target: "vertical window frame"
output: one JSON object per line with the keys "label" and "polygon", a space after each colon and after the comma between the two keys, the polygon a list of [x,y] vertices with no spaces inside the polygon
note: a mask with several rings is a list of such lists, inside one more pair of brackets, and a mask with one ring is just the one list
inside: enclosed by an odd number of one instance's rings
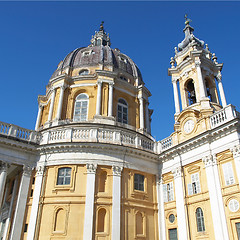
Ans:
{"label": "vertical window frame", "polygon": [[171,182],[164,184],[163,185],[163,194],[164,202],[167,202],[174,201],[175,198],[174,193],[174,185],[172,180]]}
{"label": "vertical window frame", "polygon": [[224,181],[225,186],[229,186],[235,184],[235,179],[233,167],[232,162],[229,161],[229,162],[222,163],[222,169]]}
{"label": "vertical window frame", "polygon": [[206,231],[205,226],[204,216],[203,211],[201,207],[198,207],[195,212],[196,219],[197,231],[198,233],[203,232],[205,232]]}
{"label": "vertical window frame", "polygon": [[145,192],[145,176],[143,174],[135,173],[134,176],[134,190],[136,191]]}
{"label": "vertical window frame", "polygon": [[[117,108],[117,121],[124,124],[128,124],[129,119],[128,118],[128,104],[126,100],[122,98],[120,98],[118,99]],[[124,115],[126,115],[126,120],[124,119]],[[125,113],[124,114],[124,109],[127,112]],[[120,101],[124,101],[125,103],[120,102]]]}
{"label": "vertical window frame", "polygon": [[200,175],[198,171],[197,173],[195,173],[191,174],[191,183],[190,183],[186,186],[188,186],[188,195],[192,195],[201,193]]}
{"label": "vertical window frame", "polygon": [[[73,115],[73,121],[80,122],[84,122],[88,120],[89,103],[89,96],[85,93],[81,93],[77,95],[75,99]],[[83,120],[81,116],[83,115],[82,113],[83,109],[86,109],[86,113],[84,119],[83,117]],[[81,96],[85,96],[87,98],[82,98],[81,100]],[[82,105],[87,102],[86,107]],[[80,104],[79,105],[79,106],[76,105]],[[79,112],[79,114],[76,113]]]}

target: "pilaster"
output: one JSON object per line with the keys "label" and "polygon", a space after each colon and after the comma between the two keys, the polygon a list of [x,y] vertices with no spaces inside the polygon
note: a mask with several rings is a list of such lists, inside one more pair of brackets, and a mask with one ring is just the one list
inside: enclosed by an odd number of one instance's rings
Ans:
{"label": "pilaster", "polygon": [[233,156],[235,164],[238,179],[239,187],[240,185],[240,170],[239,172],[240,166],[240,145],[238,145],[234,146],[234,147],[230,149],[233,154]]}
{"label": "pilaster", "polygon": [[172,172],[174,176],[175,187],[176,205],[177,215],[179,220],[178,223],[178,232],[179,240],[187,240],[188,238],[187,226],[186,215],[184,199],[184,191],[182,179],[182,170],[180,166],[173,169]]}
{"label": "pilaster", "polygon": [[41,118],[42,114],[43,107],[39,102],[38,113],[37,118],[35,126],[35,130],[36,132],[39,128]]}
{"label": "pilaster", "polygon": [[102,88],[102,83],[103,82],[99,81],[97,83],[98,90],[97,88],[97,95],[96,110],[96,115],[100,115],[101,113],[101,102]]}
{"label": "pilaster", "polygon": [[112,239],[116,240],[120,240],[121,238],[120,232],[121,228],[121,185],[121,177],[122,169],[124,169],[120,166],[112,166],[113,178],[112,200]]}
{"label": "pilaster", "polygon": [[156,176],[157,188],[157,192],[158,210],[158,216],[159,234],[159,240],[165,240],[166,238],[166,234],[165,217],[164,203],[163,194],[163,182],[161,176]]}
{"label": "pilaster", "polygon": [[39,199],[40,197],[42,184],[44,171],[44,166],[38,166],[36,167],[35,186],[33,196],[31,212],[29,223],[28,230],[27,240],[34,240],[35,229],[36,227],[37,218],[39,203]]}
{"label": "pilaster", "polygon": [[212,214],[215,239],[222,240],[227,240],[229,239],[227,227],[226,219],[222,197],[221,189],[218,171],[216,157],[211,155],[209,155],[204,157],[203,156],[202,160],[205,166],[205,169],[207,177],[207,183],[209,192],[210,202]]}
{"label": "pilaster", "polygon": [[93,226],[94,205],[95,183],[95,178],[96,174],[97,164],[95,164],[89,163],[91,164],[86,164],[87,172],[87,182],[86,193],[85,208],[84,227],[83,240],[92,240]]}
{"label": "pilaster", "polygon": [[33,169],[29,166],[24,166],[19,189],[19,192],[16,205],[14,217],[13,221],[11,234],[10,239],[11,240],[20,240],[22,231],[24,217],[25,213],[26,205],[28,194],[29,186],[32,170]]}
{"label": "pilaster", "polygon": [[114,83],[109,83],[109,89],[108,104],[108,117],[112,117],[113,113],[113,87]]}

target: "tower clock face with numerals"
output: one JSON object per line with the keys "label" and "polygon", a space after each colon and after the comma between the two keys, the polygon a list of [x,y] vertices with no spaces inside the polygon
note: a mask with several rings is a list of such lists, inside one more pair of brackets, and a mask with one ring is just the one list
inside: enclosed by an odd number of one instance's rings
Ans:
{"label": "tower clock face with numerals", "polygon": [[184,131],[185,133],[189,133],[192,132],[193,128],[194,130],[194,125],[195,125],[193,120],[189,119],[191,120],[187,120],[184,125]]}

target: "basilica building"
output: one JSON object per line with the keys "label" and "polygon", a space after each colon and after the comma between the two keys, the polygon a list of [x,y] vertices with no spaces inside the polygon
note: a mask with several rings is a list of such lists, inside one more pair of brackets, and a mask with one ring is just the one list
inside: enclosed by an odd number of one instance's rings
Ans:
{"label": "basilica building", "polygon": [[218,62],[216,55],[209,50],[208,45],[193,35],[194,30],[186,17],[184,32],[185,38],[175,49],[175,54],[171,59],[168,71],[173,87],[173,94],[175,106],[174,122],[174,132],[168,137],[162,140],[155,140],[151,134],[151,118],[153,110],[148,108],[151,95],[144,82],[140,71],[132,59],[118,49],[112,49],[110,39],[102,24],[92,37],[89,46],[75,49],[62,60],[50,78],[44,95],[38,95],[38,112],[35,130],[30,130],[8,123],[0,122],[0,159],[1,163],[0,180],[0,240],[7,240],[196,240],[200,239],[219,240],[240,240],[240,129],[240,115],[232,104],[227,104],[221,75],[223,64]]}

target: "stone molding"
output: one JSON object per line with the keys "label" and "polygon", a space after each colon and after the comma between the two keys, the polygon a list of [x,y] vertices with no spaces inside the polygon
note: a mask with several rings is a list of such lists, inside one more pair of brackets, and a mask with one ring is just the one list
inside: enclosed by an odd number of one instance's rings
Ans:
{"label": "stone molding", "polygon": [[216,155],[215,154],[213,155],[209,155],[202,158],[202,162],[204,163],[205,167],[207,167],[215,165],[217,162]]}
{"label": "stone molding", "polygon": [[240,157],[240,145],[236,145],[232,148],[230,148],[230,150],[233,154],[233,156],[234,158],[239,157]]}
{"label": "stone molding", "polygon": [[195,65],[196,67],[200,67],[201,65],[201,61],[199,60],[195,60]]}
{"label": "stone molding", "polygon": [[177,178],[182,176],[182,173],[181,166],[177,166],[179,167],[174,167],[176,168],[172,169],[172,171],[171,171],[174,176],[174,178]]}
{"label": "stone molding", "polygon": [[117,176],[121,177],[121,173],[123,169],[123,167],[114,165],[112,167],[113,176]]}
{"label": "stone molding", "polygon": [[88,175],[89,174],[96,174],[97,166],[97,164],[87,163],[86,165]]}

